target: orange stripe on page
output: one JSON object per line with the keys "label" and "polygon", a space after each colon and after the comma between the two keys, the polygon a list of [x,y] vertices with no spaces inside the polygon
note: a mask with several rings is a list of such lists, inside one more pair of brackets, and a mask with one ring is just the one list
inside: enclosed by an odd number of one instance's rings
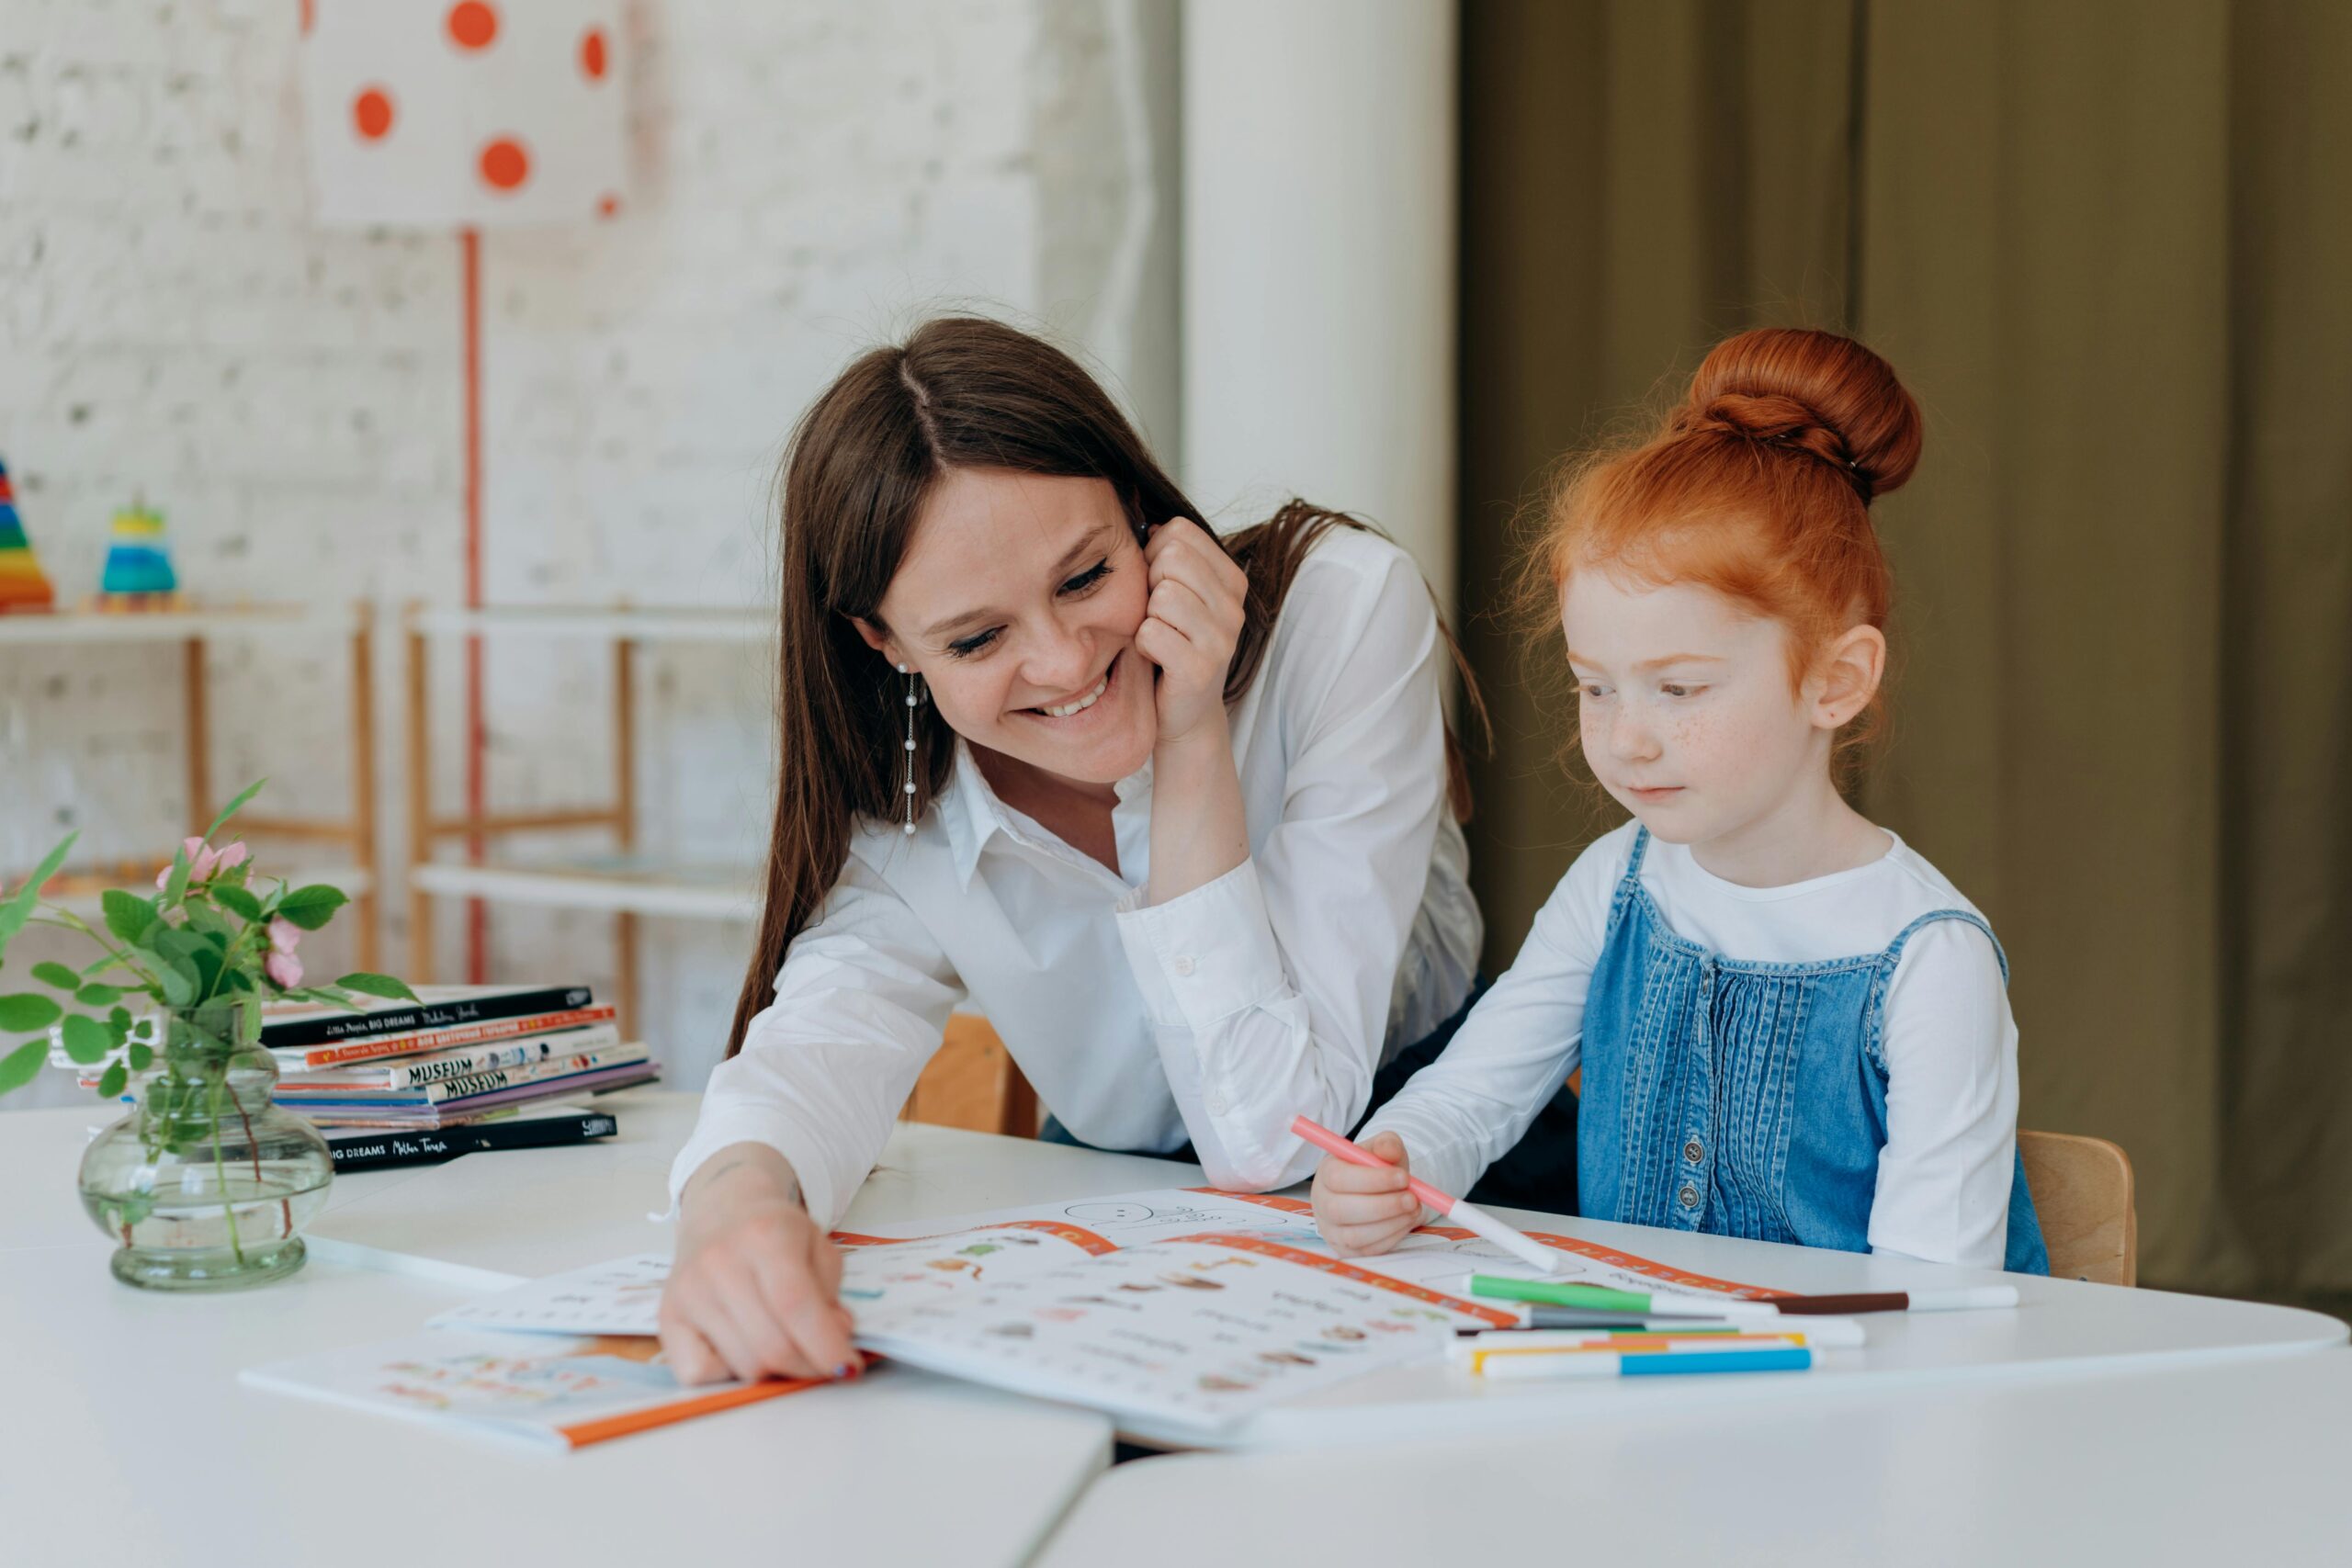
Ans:
{"label": "orange stripe on page", "polygon": [[1115,1244],[1095,1233],[1063,1222],[1045,1220],[1018,1220],[950,1232],[907,1237],[883,1237],[842,1231],[831,1232],[831,1237],[837,1245],[854,1247],[899,1245],[1003,1229],[1020,1229],[1040,1231],[1073,1244],[1094,1257],[1119,1250]]}
{"label": "orange stripe on page", "polygon": [[1222,1246],[1304,1265],[1336,1277],[1432,1304],[1500,1326],[1514,1326],[1521,1320],[1519,1314],[1438,1292],[1385,1275],[1363,1269],[1329,1256],[1289,1247],[1263,1236],[1244,1233],[1204,1233],[1168,1239],[1181,1243],[1200,1243]]}
{"label": "orange stripe on page", "polygon": [[722,1391],[694,1399],[556,1428],[560,1436],[574,1450],[589,1445],[711,1413],[794,1393],[835,1381],[830,1379],[770,1380]]}
{"label": "orange stripe on page", "polygon": [[1237,1192],[1207,1187],[1183,1190],[1189,1192],[1219,1197],[1296,1214],[1311,1213],[1312,1205],[1308,1201],[1274,1194]]}

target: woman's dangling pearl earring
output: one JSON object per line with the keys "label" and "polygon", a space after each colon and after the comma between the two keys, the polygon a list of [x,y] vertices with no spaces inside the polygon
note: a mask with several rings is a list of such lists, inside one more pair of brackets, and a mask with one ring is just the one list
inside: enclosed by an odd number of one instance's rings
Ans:
{"label": "woman's dangling pearl earring", "polygon": [[919,678],[913,675],[905,662],[899,662],[896,667],[899,672],[908,676],[904,699],[907,727],[903,746],[903,788],[904,808],[903,833],[912,835],[916,830],[914,816],[916,740],[915,736],[916,712],[919,703],[917,685]]}

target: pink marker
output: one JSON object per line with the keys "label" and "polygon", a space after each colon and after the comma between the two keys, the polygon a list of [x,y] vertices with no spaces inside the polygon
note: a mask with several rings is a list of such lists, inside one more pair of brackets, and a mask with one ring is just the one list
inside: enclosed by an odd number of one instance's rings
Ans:
{"label": "pink marker", "polygon": [[[1546,1273],[1556,1273],[1565,1264],[1561,1256],[1465,1201],[1453,1198],[1415,1178],[1408,1178],[1408,1189],[1420,1202]],[[1395,1168],[1387,1162],[1351,1141],[1300,1114],[1292,1122],[1292,1133],[1349,1163],[1374,1168]]]}

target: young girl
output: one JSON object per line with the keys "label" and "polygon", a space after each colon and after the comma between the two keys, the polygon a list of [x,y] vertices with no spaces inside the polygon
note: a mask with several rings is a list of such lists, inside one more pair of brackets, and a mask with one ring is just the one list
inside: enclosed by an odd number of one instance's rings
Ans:
{"label": "young girl", "polygon": [[1538,915],[1524,949],[1437,1059],[1372,1118],[1358,1136],[1396,1168],[1385,1172],[1326,1159],[1313,1186],[1317,1224],[1341,1252],[1385,1251],[1420,1218],[1405,1173],[1464,1193],[1581,1066],[1576,1187],[1549,1206],[1626,1223],[2042,1273],[2048,1258],[2015,1151],[2017,1034],[2006,997],[2007,961],[1982,914],[1919,854],[1849,807],[1832,779],[1836,752],[1867,734],[1882,703],[1891,580],[1867,507],[1910,477],[1921,447],[1918,410],[1886,363],[1853,341],[1821,332],[1748,332],[1717,345],[1698,370],[1686,400],[1643,446],[1588,460],[1558,493],[1539,558],[1577,684],[1580,744],[1596,778],[1634,818],[1586,850]]}

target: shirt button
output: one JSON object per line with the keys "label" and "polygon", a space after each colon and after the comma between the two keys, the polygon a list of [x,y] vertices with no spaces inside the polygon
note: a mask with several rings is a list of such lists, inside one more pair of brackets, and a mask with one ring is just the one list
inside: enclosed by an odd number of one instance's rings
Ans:
{"label": "shirt button", "polygon": [[1213,1115],[1221,1115],[1227,1110],[1227,1102],[1221,1095],[1210,1094],[1204,1101],[1206,1111]]}
{"label": "shirt button", "polygon": [[1694,1186],[1685,1185],[1679,1191],[1679,1201],[1685,1209],[1694,1209],[1699,1203],[1699,1194]]}
{"label": "shirt button", "polygon": [[1190,976],[1194,974],[1196,967],[1196,961],[1191,955],[1179,955],[1172,959],[1170,966],[1174,974],[1180,976]]}
{"label": "shirt button", "polygon": [[1686,1161],[1696,1164],[1702,1159],[1704,1153],[1703,1145],[1695,1138],[1686,1142],[1683,1150],[1683,1155]]}

